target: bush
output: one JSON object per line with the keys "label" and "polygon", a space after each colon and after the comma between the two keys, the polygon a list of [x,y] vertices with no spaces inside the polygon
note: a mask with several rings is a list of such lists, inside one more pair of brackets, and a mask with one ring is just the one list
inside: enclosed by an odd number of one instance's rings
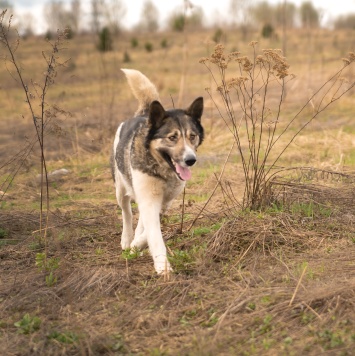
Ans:
{"label": "bush", "polygon": [[124,63],[128,63],[131,62],[131,58],[128,52],[126,51],[124,52],[123,61]]}
{"label": "bush", "polygon": [[[244,56],[237,52],[225,53],[223,45],[217,44],[210,57],[201,58],[200,62],[207,67],[215,87],[206,89],[222,119],[233,134],[243,169],[245,184],[243,200],[241,204],[232,193],[229,197],[236,206],[240,204],[244,209],[257,210],[268,205],[270,201],[270,189],[272,179],[283,170],[277,166],[278,161],[299,134],[303,130],[326,109],[354,87],[355,83],[344,80],[335,85],[334,80],[342,77],[346,67],[355,62],[355,54],[350,52],[348,58],[342,58],[343,63],[341,67],[335,74],[316,90],[310,98],[296,113],[291,115],[288,121],[283,123],[284,127],[280,127],[280,119],[283,115],[286,84],[296,76],[289,72],[289,66],[281,50],[273,49],[265,49],[258,55],[256,51],[256,41],[249,43],[253,47],[252,56]],[[305,109],[312,102],[319,102],[313,111],[307,114]],[[222,101],[218,102],[211,94],[217,90]],[[281,143],[279,139],[290,132],[291,136]],[[296,120],[300,117],[304,117],[302,124]],[[296,122],[301,127],[295,129]],[[235,77],[235,73],[240,73],[239,77]]]}
{"label": "bush", "polygon": [[110,29],[108,27],[104,27],[99,33],[99,37],[98,50],[104,52],[111,51],[113,48],[113,41]]}
{"label": "bush", "polygon": [[148,42],[146,43],[145,44],[145,48],[147,52],[151,52],[153,51],[153,47],[152,43]]}
{"label": "bush", "polygon": [[262,37],[265,38],[271,38],[274,34],[274,28],[271,24],[267,23],[269,24],[265,24],[262,29]]}
{"label": "bush", "polygon": [[131,47],[134,48],[138,47],[139,43],[137,37],[136,39],[135,37],[131,39]]}
{"label": "bush", "polygon": [[183,14],[175,14],[171,19],[171,26],[173,30],[179,32],[183,32],[185,25],[185,18]]}
{"label": "bush", "polygon": [[168,47],[168,43],[167,39],[162,39],[161,43],[160,43],[162,48],[164,48],[164,49]]}
{"label": "bush", "polygon": [[213,38],[212,38],[215,43],[220,43],[222,37],[224,33],[223,32],[219,27],[215,32],[213,36]]}
{"label": "bush", "polygon": [[354,29],[355,31],[355,14],[349,14],[345,16],[341,16],[338,18],[337,19],[334,24],[335,29]]}
{"label": "bush", "polygon": [[74,37],[75,33],[72,29],[72,28],[68,26],[65,31],[66,35],[67,40],[68,39],[72,39]]}
{"label": "bush", "polygon": [[53,39],[53,33],[49,30],[47,30],[44,36],[46,40],[50,41],[51,40]]}

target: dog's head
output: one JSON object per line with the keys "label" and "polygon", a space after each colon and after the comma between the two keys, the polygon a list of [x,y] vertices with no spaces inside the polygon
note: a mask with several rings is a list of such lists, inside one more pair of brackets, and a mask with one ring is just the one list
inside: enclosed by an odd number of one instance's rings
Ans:
{"label": "dog's head", "polygon": [[147,138],[146,144],[157,161],[167,165],[173,170],[180,179],[185,181],[191,178],[191,173],[189,168],[195,164],[196,160],[196,149],[202,143],[204,136],[204,131],[201,122],[201,118],[203,111],[203,98],[199,97],[185,110],[175,109],[166,111],[158,101],[154,101],[150,104],[149,117],[149,132]]}

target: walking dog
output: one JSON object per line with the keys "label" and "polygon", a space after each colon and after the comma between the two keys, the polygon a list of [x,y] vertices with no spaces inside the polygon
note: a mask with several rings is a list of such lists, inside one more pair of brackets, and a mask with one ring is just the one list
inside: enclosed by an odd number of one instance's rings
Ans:
{"label": "walking dog", "polygon": [[[164,273],[172,270],[167,259],[166,247],[162,235],[160,225],[160,213],[168,209],[174,199],[182,192],[186,181],[191,178],[190,167],[196,163],[196,149],[202,143],[204,136],[204,131],[201,125],[201,118],[203,111],[203,98],[199,97],[186,109],[175,109],[165,110],[159,101],[159,95],[155,87],[146,76],[137,70],[129,69],[122,69],[127,79],[134,96],[138,99],[139,107],[134,117],[120,124],[115,135],[112,157],[112,173],[115,184],[117,203],[122,208],[123,229],[121,239],[121,249],[134,248],[142,249],[148,246],[157,273]],[[132,199],[138,204],[139,216],[137,227],[133,231],[131,203]]]}

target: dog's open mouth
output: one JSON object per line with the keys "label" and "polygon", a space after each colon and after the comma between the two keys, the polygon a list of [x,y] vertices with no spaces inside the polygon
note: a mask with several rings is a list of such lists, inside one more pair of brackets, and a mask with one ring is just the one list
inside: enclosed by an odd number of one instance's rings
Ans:
{"label": "dog's open mouth", "polygon": [[173,169],[179,178],[180,179],[184,181],[186,181],[190,179],[192,175],[190,170],[188,167],[184,167],[179,164],[172,159],[168,154],[164,152],[163,155],[164,158],[172,169]]}

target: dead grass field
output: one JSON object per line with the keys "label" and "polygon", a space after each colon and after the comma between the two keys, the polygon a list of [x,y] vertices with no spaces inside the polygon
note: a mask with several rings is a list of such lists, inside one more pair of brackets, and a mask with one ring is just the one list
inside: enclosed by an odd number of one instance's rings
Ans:
{"label": "dead grass field", "polygon": [[[355,207],[354,171],[355,157],[354,90],[314,120],[283,155],[280,166],[295,168],[277,179],[271,187],[275,202],[261,212],[241,211],[237,203],[243,192],[243,176],[237,151],[232,153],[225,167],[222,183],[210,199],[233,139],[203,89],[212,85],[210,77],[198,59],[213,52],[213,30],[193,33],[188,34],[186,68],[183,63],[183,36],[176,33],[163,33],[150,36],[125,34],[116,39],[114,52],[101,54],[95,50],[95,41],[91,36],[76,37],[68,42],[60,58],[72,60],[58,74],[55,85],[50,89],[47,101],[69,111],[71,115],[57,115],[53,132],[47,136],[45,142],[49,171],[64,168],[69,170],[69,174],[50,182],[50,204],[47,255],[52,264],[51,270],[44,270],[39,259],[45,248],[39,238],[39,156],[37,145],[22,163],[10,159],[20,152],[26,153],[33,144],[34,131],[22,92],[3,64],[0,68],[0,183],[16,173],[16,177],[0,202],[0,355],[7,355],[250,355],[353,355],[355,343]],[[151,258],[146,250],[141,256],[123,253],[120,248],[121,217],[117,207],[108,163],[113,136],[118,123],[133,114],[136,104],[120,71],[121,67],[140,69],[158,86],[164,107],[177,106],[183,70],[186,74],[181,106],[186,106],[197,96],[204,95],[206,104],[203,120],[207,137],[199,152],[199,161],[186,188],[183,227],[181,232],[182,199],[178,199],[167,217],[163,217],[163,230],[175,272],[169,279],[155,275]],[[320,84],[342,65],[341,58],[354,49],[353,32],[316,31],[310,36],[302,30],[288,35],[287,59],[297,77],[290,85],[282,118],[286,121]],[[36,37],[21,41],[17,54],[25,78],[40,81],[45,67],[41,53],[48,45]],[[236,30],[226,31],[223,41],[228,50],[250,51],[249,40],[258,40],[258,34],[253,34],[244,42]],[[281,48],[279,40],[262,39],[259,48]],[[154,46],[150,54],[143,47],[148,40]],[[140,44],[135,49],[130,45],[134,36]],[[301,117],[291,132],[295,132],[305,118]],[[348,79],[353,82],[355,73],[349,68]],[[132,60],[124,64],[124,50]],[[169,44],[165,49],[160,45],[164,39]]]}

